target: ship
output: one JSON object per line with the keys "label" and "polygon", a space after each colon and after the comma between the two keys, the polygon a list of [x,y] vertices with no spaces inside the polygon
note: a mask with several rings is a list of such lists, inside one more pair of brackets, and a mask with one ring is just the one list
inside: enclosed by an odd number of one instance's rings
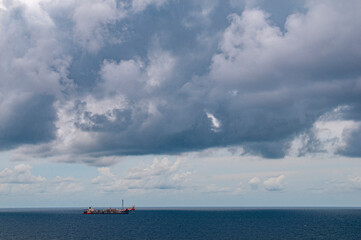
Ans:
{"label": "ship", "polygon": [[135,211],[135,205],[134,205],[130,208],[124,208],[124,200],[122,200],[122,208],[120,209],[115,208],[101,209],[103,210],[97,209],[92,208],[94,207],[90,207],[84,210],[83,213],[84,214],[128,214],[133,211]]}

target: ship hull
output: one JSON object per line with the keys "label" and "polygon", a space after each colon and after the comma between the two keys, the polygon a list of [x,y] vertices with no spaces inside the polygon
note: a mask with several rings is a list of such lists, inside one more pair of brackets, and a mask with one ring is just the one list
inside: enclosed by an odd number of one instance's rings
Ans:
{"label": "ship hull", "polygon": [[87,215],[92,214],[129,214],[129,211],[125,212],[84,212],[83,214]]}

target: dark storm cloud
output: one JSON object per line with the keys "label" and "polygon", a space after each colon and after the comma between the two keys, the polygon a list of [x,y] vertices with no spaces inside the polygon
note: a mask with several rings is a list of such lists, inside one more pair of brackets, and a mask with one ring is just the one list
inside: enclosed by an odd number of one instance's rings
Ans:
{"label": "dark storm cloud", "polygon": [[344,133],[346,140],[346,147],[338,152],[340,154],[351,157],[360,157],[361,155],[361,149],[360,145],[361,137],[361,129],[359,126],[356,130],[350,131]]}
{"label": "dark storm cloud", "polygon": [[0,148],[3,149],[12,148],[24,144],[34,144],[52,141],[55,137],[55,129],[56,111],[53,106],[54,100],[53,96],[39,95],[27,97],[22,101],[16,104],[12,107],[11,112],[6,117],[6,119],[3,118],[0,126]]}
{"label": "dark storm cloud", "polygon": [[[5,87],[0,93],[4,95],[0,100],[0,110],[3,116],[15,111],[26,115],[14,115],[14,125],[8,125],[0,134],[4,148],[13,147],[26,143],[48,142],[46,146],[34,146],[33,153],[42,156],[70,155],[73,161],[97,162],[97,158],[115,155],[172,154],[214,147],[242,146],[246,153],[260,155],[267,158],[279,158],[286,154],[293,139],[301,134],[308,134],[311,138],[313,124],[322,116],[341,106],[348,106],[348,112],[343,114],[343,119],[359,120],[356,106],[360,106],[361,53],[360,49],[361,35],[358,30],[361,26],[358,10],[361,6],[357,0],[344,3],[336,1],[298,1],[292,4],[279,0],[277,7],[265,1],[114,1],[57,2],[25,5],[20,1],[24,23],[14,22],[14,28],[7,24],[7,29],[17,34],[16,23],[22,26],[34,41],[23,40],[29,44],[21,54],[13,50],[17,46],[11,43],[9,34],[1,44],[1,49],[8,48],[1,63],[1,68],[6,78],[1,80]],[[11,92],[18,91],[20,96],[30,91],[43,96],[52,96],[52,100],[30,100],[34,105],[11,104],[6,107],[7,88]],[[347,146],[340,154],[359,156],[357,151],[359,131],[348,134]],[[3,10],[2,25],[13,20],[14,4],[8,3]],[[39,122],[27,131],[9,131],[26,125],[30,122]],[[32,108],[39,114],[32,115],[23,110]],[[303,145],[303,151],[311,152],[317,150]],[[31,13],[41,20],[32,22]],[[39,110],[33,106],[44,106]],[[38,22],[47,22],[44,26]]]}

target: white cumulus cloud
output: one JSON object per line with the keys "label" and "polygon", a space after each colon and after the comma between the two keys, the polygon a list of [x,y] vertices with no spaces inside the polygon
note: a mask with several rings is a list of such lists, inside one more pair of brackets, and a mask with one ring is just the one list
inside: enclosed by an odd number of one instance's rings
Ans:
{"label": "white cumulus cloud", "polygon": [[185,187],[192,173],[181,168],[184,160],[179,159],[173,162],[165,158],[161,160],[154,159],[152,164],[146,167],[140,166],[128,170],[126,175],[120,176],[122,175],[117,175],[111,172],[110,168],[98,168],[99,176],[93,179],[91,183],[99,185],[99,188],[105,191],[149,190],[181,189]]}
{"label": "white cumulus cloud", "polygon": [[264,188],[268,191],[282,191],[284,188],[284,184],[285,176],[283,175],[281,175],[277,177],[271,177],[266,180],[263,182]]}
{"label": "white cumulus cloud", "polygon": [[47,179],[41,176],[36,176],[31,173],[32,166],[25,164],[20,164],[15,166],[15,167],[11,169],[7,168],[3,169],[0,173],[0,181],[1,183],[22,184],[29,184],[43,182]]}

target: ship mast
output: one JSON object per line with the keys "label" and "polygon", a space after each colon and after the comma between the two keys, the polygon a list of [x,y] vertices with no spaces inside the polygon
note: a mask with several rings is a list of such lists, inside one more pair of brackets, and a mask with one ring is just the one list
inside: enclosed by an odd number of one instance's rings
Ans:
{"label": "ship mast", "polygon": [[124,200],[122,198],[122,210],[124,210]]}

